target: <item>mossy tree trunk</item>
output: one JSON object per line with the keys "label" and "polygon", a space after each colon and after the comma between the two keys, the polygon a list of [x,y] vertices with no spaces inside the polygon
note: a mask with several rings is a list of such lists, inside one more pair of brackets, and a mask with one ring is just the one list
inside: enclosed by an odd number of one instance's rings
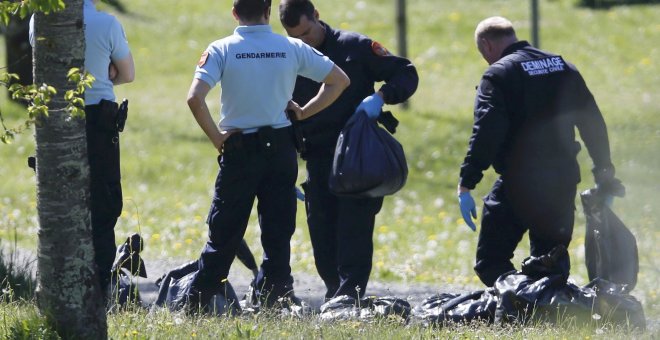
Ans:
{"label": "mossy tree trunk", "polygon": [[46,15],[42,13],[35,14],[35,27],[36,43],[33,56],[34,80],[36,84],[46,83],[56,88],[58,92],[49,105],[49,115],[38,120],[35,130],[37,163],[37,207],[39,219],[37,302],[40,311],[63,338],[96,339],[107,339],[107,327],[105,310],[95,267],[91,233],[91,222],[89,208],[89,168],[87,158],[85,123],[83,119],[72,118],[63,110],[67,104],[63,97],[65,92],[75,85],[67,81],[67,73],[72,67],[83,69],[85,45],[83,26],[83,0],[66,0],[66,10]]}

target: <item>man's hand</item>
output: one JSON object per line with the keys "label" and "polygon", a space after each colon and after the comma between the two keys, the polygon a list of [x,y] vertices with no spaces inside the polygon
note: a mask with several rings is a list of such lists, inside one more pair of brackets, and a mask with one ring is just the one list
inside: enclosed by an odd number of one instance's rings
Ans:
{"label": "man's hand", "polygon": [[626,190],[625,188],[619,179],[613,177],[613,178],[603,181],[597,182],[596,185],[599,194],[603,196],[609,196],[624,197]]}
{"label": "man's hand", "polygon": [[603,197],[603,201],[606,206],[612,207],[613,202],[615,197],[624,197],[626,190],[621,181],[616,178],[612,178],[610,179],[596,184],[596,189],[599,195]]}
{"label": "man's hand", "polygon": [[117,67],[111,62],[109,65],[108,72],[109,79],[112,81],[114,81],[118,73]]}
{"label": "man's hand", "polygon": [[[303,110],[299,105],[299,104],[292,100],[290,100],[287,105],[286,111],[293,111],[295,115],[295,120],[301,120],[305,119]],[[288,117],[291,119],[294,117]]]}
{"label": "man's hand", "polygon": [[236,129],[232,130],[230,130],[220,131],[220,137],[217,142],[215,140],[214,145],[220,154],[224,153],[223,152],[223,146],[227,139],[233,134],[237,132],[240,132],[242,130]]}
{"label": "man's hand", "polygon": [[469,190],[465,191],[460,191],[458,197],[459,205],[461,212],[463,218],[467,225],[474,231],[476,231],[476,226],[472,220],[472,217],[476,219],[477,217],[476,205],[471,195]]}
{"label": "man's hand", "polygon": [[384,104],[384,100],[381,93],[377,92],[365,98],[359,105],[356,110],[356,111],[364,110],[369,118],[373,119],[377,119],[381,112]]}

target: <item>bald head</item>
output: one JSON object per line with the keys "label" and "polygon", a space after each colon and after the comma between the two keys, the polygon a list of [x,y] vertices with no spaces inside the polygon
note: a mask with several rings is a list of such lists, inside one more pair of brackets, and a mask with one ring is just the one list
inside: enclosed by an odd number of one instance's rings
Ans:
{"label": "bald head", "polygon": [[478,24],[475,30],[475,41],[480,52],[486,61],[491,64],[499,60],[502,55],[502,52],[510,45],[518,41],[515,31],[511,22],[505,18],[497,16],[485,19]]}

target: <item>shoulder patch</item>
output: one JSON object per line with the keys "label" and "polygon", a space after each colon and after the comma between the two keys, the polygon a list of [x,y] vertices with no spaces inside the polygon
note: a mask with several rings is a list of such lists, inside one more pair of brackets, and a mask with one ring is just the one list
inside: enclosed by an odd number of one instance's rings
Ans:
{"label": "shoulder patch", "polygon": [[203,67],[205,64],[207,60],[209,54],[208,51],[204,51],[199,60],[197,64],[199,67]]}
{"label": "shoulder patch", "polygon": [[565,62],[561,56],[551,56],[543,58],[523,61],[518,63],[523,72],[525,72],[529,77],[547,75],[553,73],[561,72],[565,71],[567,67]]}
{"label": "shoulder patch", "polygon": [[391,56],[391,53],[383,46],[378,42],[376,41],[372,41],[371,46],[373,53],[378,56]]}

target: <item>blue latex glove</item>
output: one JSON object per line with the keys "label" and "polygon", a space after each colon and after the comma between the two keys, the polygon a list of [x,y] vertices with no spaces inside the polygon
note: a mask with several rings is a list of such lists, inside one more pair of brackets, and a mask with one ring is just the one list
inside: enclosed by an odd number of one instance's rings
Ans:
{"label": "blue latex glove", "polygon": [[471,217],[477,218],[476,204],[469,191],[461,192],[458,197],[459,203],[460,208],[462,216],[467,225],[474,231],[476,231],[476,226],[473,221]]}
{"label": "blue latex glove", "polygon": [[296,195],[297,199],[304,202],[305,200],[305,195],[301,190],[300,188],[296,187],[295,186]]}
{"label": "blue latex glove", "polygon": [[374,93],[364,99],[359,105],[356,110],[356,112],[361,111],[359,110],[364,110],[369,118],[373,119],[377,119],[381,112],[384,102],[383,98],[376,93]]}

